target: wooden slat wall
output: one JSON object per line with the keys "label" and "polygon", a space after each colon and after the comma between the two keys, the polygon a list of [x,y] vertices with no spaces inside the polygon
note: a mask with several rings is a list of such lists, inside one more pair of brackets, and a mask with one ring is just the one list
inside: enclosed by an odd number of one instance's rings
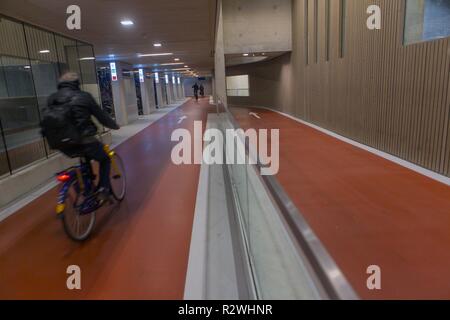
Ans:
{"label": "wooden slat wall", "polygon": [[[336,132],[357,141],[402,158],[439,173],[450,176],[450,129],[449,125],[450,105],[450,38],[403,46],[404,0],[347,0],[345,40],[345,54],[343,58],[339,57],[340,39],[339,27],[341,0],[330,0],[330,60],[326,62],[326,18],[325,14],[326,0],[294,0],[293,14],[294,22],[294,50],[292,54],[292,64],[294,68],[295,107],[280,107],[305,120]],[[378,4],[382,9],[382,30],[371,31],[366,27],[367,9],[370,4]],[[317,63],[315,56],[315,26],[314,13],[315,1],[318,1],[318,38],[319,58]],[[309,59],[306,65],[305,48],[305,1],[309,1],[308,6],[308,41]]]}
{"label": "wooden slat wall", "polygon": [[[405,0],[330,0],[330,60],[326,60],[326,0],[293,0],[293,52],[289,55],[265,62],[228,68],[227,72],[234,74],[249,73],[251,90],[255,95],[245,99],[229,98],[230,102],[238,104],[271,106],[278,109],[362,143],[394,155],[450,177],[450,38],[403,46]],[[366,27],[367,7],[374,3],[382,8],[382,30],[371,31]],[[344,57],[340,57],[340,35],[341,5],[346,2],[345,44]],[[280,77],[286,70],[288,63],[293,77]],[[315,10],[317,4],[318,18],[316,29]],[[318,41],[318,61],[316,57],[316,37]]]}

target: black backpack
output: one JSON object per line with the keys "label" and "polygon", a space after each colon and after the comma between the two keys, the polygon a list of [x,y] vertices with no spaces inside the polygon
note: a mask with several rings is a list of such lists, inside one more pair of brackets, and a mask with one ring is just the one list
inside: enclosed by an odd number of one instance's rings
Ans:
{"label": "black backpack", "polygon": [[64,104],[49,105],[42,110],[41,133],[47,140],[50,148],[58,150],[75,145],[80,143],[82,138],[80,133],[73,121],[71,114],[71,101]]}

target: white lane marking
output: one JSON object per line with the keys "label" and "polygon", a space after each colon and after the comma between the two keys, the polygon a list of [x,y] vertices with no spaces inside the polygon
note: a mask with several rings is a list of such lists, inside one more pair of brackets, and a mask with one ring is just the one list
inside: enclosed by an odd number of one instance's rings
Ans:
{"label": "white lane marking", "polygon": [[252,116],[253,116],[258,119],[262,119],[261,118],[258,114],[254,112],[250,112],[249,115]]}
{"label": "white lane marking", "polygon": [[187,116],[183,116],[179,118],[178,123],[179,124],[181,124],[186,118],[187,120]]}

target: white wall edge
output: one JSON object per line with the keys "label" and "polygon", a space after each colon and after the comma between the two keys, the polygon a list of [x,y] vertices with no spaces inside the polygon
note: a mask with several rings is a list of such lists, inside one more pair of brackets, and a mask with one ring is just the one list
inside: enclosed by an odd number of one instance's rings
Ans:
{"label": "white wall edge", "polygon": [[[208,217],[209,181],[209,171],[210,167],[203,159],[200,170],[193,224],[190,245],[188,265],[185,284],[184,295],[184,300],[206,300],[206,274],[207,252],[207,235]],[[210,124],[208,120],[206,127],[207,130],[210,126]]]}

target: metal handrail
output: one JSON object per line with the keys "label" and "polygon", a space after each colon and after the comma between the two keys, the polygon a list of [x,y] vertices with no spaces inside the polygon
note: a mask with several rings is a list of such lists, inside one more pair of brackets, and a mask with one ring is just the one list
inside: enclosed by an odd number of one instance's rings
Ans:
{"label": "metal handrail", "polygon": [[[299,210],[292,201],[278,181],[274,176],[266,176],[258,175],[274,201],[287,225],[294,241],[295,241],[300,252],[308,261],[320,284],[328,299],[355,300],[360,299],[342,272]],[[227,106],[220,102],[220,106],[224,109],[231,123],[236,130],[241,128]],[[259,155],[256,155],[257,158],[254,165],[257,171],[264,167],[259,160]],[[244,140],[246,155],[249,155],[249,141]],[[219,106],[217,112],[220,113]]]}

